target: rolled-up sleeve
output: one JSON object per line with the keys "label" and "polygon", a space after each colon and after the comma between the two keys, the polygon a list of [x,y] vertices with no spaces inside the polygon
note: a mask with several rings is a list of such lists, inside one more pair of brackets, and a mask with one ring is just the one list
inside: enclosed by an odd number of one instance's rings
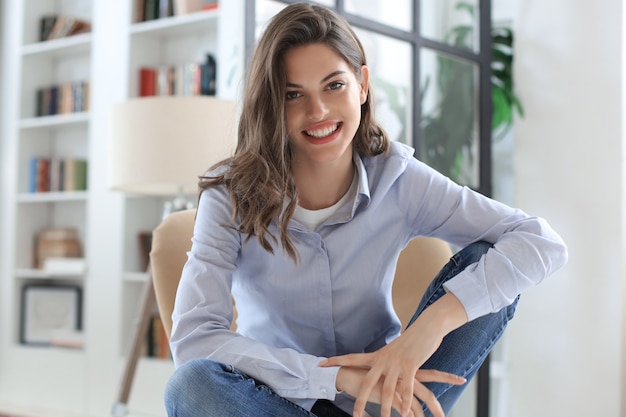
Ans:
{"label": "rolled-up sleeve", "polygon": [[480,240],[494,244],[479,261],[446,283],[444,287],[461,301],[470,320],[499,310],[511,304],[519,294],[538,284],[566,263],[568,256],[567,247],[561,238],[543,218],[533,216],[484,196],[466,187],[459,186],[430,168],[416,161],[409,168],[415,200],[411,220],[415,233],[438,237],[460,247]]}

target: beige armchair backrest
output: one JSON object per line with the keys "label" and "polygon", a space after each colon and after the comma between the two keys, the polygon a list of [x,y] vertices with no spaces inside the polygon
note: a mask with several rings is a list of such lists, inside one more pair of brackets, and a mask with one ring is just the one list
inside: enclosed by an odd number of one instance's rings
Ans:
{"label": "beige armchair backrest", "polygon": [[[184,264],[187,258],[186,252],[190,249],[196,210],[185,210],[171,214],[153,231],[152,249],[150,255],[152,272],[157,303],[164,328],[168,338],[170,337],[172,325],[171,315],[173,310],[176,291]],[[419,299],[432,279],[449,259],[452,253],[448,244],[440,240],[432,238],[417,238],[410,242],[408,246],[402,252],[398,262],[393,288],[393,297],[394,307],[402,322],[404,328],[412,316],[417,306]]]}

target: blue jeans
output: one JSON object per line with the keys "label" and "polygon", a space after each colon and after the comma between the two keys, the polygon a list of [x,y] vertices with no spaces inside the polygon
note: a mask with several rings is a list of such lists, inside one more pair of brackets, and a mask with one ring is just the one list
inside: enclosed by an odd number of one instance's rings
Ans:
{"label": "blue jeans", "polygon": [[[276,394],[264,384],[240,372],[232,366],[215,362],[208,359],[195,359],[178,368],[169,380],[165,393],[165,404],[169,417],[340,417],[350,416],[327,400],[318,400],[310,412]],[[437,369],[465,377],[469,382],[503,333],[515,310],[517,299],[513,304],[497,312],[476,319],[448,334],[438,349],[421,368],[427,369]],[[445,294],[443,284],[480,258],[491,245],[484,242],[477,242],[456,253],[434,279],[426,291],[410,323],[414,321],[423,310]],[[461,394],[466,386],[452,386],[447,384],[431,383],[429,387],[436,396],[447,414]],[[369,403],[367,410],[372,416],[378,415],[379,406]],[[425,416],[431,416],[429,411],[425,409]]]}

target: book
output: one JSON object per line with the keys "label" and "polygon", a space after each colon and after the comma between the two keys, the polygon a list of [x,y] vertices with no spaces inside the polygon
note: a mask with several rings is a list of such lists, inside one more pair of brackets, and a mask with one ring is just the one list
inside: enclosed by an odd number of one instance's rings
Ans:
{"label": "book", "polygon": [[85,273],[86,269],[86,263],[84,258],[74,257],[61,257],[51,256],[44,259],[43,264],[43,270],[48,273],[55,275],[79,275]]}
{"label": "book", "polygon": [[45,15],[40,18],[40,28],[39,41],[44,41],[48,39],[58,17],[55,13],[54,15]]}
{"label": "book", "polygon": [[31,157],[29,162],[28,187],[28,192],[33,193],[37,192],[37,186],[38,160],[39,158],[35,156]]}
{"label": "book", "polygon": [[202,11],[206,3],[204,0],[174,0],[174,15],[182,15]]}
{"label": "book", "polygon": [[62,187],[63,191],[74,191],[76,190],[75,186],[76,174],[75,172],[76,168],[75,160],[72,158],[67,158],[64,162],[64,176],[63,180],[64,180]]}
{"label": "book", "polygon": [[142,67],[139,71],[139,96],[142,97],[148,96],[152,96],[156,95],[157,72],[154,68]]}
{"label": "book", "polygon": [[50,94],[50,98],[48,104],[49,106],[47,110],[47,115],[56,115],[58,112],[59,89],[58,85],[53,85],[49,87]]}
{"label": "book", "polygon": [[78,235],[77,230],[74,228],[65,227],[67,228],[60,227],[58,228],[49,228],[43,229],[39,232],[38,237],[39,239],[48,240],[66,240],[77,239]]}
{"label": "book", "polygon": [[84,92],[83,85],[81,81],[75,81],[71,83],[72,99],[72,112],[81,112],[84,106],[83,102],[84,98]]}
{"label": "book", "polygon": [[156,358],[166,359],[171,357],[168,340],[163,325],[161,318],[158,314],[154,314],[150,319],[148,330],[146,337],[146,356]]}
{"label": "book", "polygon": [[91,100],[90,96],[91,94],[91,84],[87,81],[81,81],[81,85],[82,97],[81,107],[79,111],[89,111]]}
{"label": "book", "polygon": [[177,90],[176,77],[176,68],[175,66],[171,66],[167,68],[167,85],[168,91],[171,95],[175,95]]}
{"label": "book", "polygon": [[[63,15],[55,16],[54,23],[50,30],[46,30],[47,34],[44,40],[48,40],[57,39],[91,31],[91,25],[88,21],[71,16]],[[41,25],[43,33],[43,22]]]}
{"label": "book", "polygon": [[159,17],[160,4],[160,0],[145,0],[144,21],[148,21],[158,19]]}
{"label": "book", "polygon": [[135,13],[134,22],[139,23],[139,22],[143,22],[145,19],[145,4],[146,0],[135,0]]}
{"label": "book", "polygon": [[75,228],[46,228],[39,232],[36,238],[34,258],[35,267],[39,269],[43,269],[47,258],[78,258],[82,257],[82,248],[78,238],[78,234]]}
{"label": "book", "polygon": [[159,0],[159,14],[158,18],[163,18],[170,17],[174,15],[173,10],[173,0]]}
{"label": "book", "polygon": [[61,162],[62,162],[61,158],[55,158],[50,159],[49,187],[49,191],[53,192],[57,192],[61,191],[61,187],[60,183],[61,177]]}
{"label": "book", "polygon": [[87,172],[88,164],[85,159],[71,159],[73,166],[73,191],[82,191],[87,190]]}
{"label": "book", "polygon": [[217,9],[219,4],[218,0],[204,0],[204,3],[202,9],[205,10],[212,10]]}
{"label": "book", "polygon": [[58,114],[66,114],[70,113],[74,111],[74,100],[73,87],[71,82],[62,83],[59,87],[58,108]]}
{"label": "book", "polygon": [[159,66],[161,67],[156,68],[156,90],[155,94],[162,96],[173,95],[173,92],[169,90],[168,73],[168,67],[164,66]]}
{"label": "book", "polygon": [[50,179],[49,175],[50,169],[50,160],[47,158],[37,158],[36,160],[35,185],[35,192],[46,192],[50,190]]}
{"label": "book", "polygon": [[195,63],[191,63],[193,64],[188,64],[189,78],[189,83],[190,87],[189,91],[191,95],[200,95],[201,76],[200,65]]}
{"label": "book", "polygon": [[36,112],[37,116],[46,116],[50,115],[51,103],[50,104],[51,98],[51,86],[46,86],[40,88],[37,94],[37,99],[38,101],[36,106],[37,108]]}

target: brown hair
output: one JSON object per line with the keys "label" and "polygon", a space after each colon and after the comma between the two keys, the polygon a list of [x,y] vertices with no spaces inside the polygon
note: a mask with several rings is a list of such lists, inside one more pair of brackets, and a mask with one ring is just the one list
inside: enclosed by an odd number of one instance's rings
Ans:
{"label": "brown hair", "polygon": [[[234,156],[216,165],[229,167],[219,175],[201,177],[200,190],[223,183],[227,188],[234,206],[233,219],[238,219],[240,232],[247,234],[246,243],[253,235],[267,251],[273,253],[272,242],[277,244],[277,239],[269,231],[268,227],[273,219],[277,224],[283,249],[296,261],[297,253],[287,231],[287,226],[297,205],[297,194],[291,172],[291,153],[286,128],[284,111],[286,88],[286,76],[282,58],[290,48],[313,43],[323,43],[330,47],[346,61],[359,79],[366,59],[363,48],[355,33],[343,18],[331,10],[324,7],[305,3],[288,5],[271,20],[258,42],[248,67],[238,130],[238,143]],[[389,147],[389,139],[383,129],[376,123],[373,113],[373,98],[368,87],[368,96],[361,108],[361,121],[353,142],[354,149],[362,154],[371,156],[386,153]]]}

